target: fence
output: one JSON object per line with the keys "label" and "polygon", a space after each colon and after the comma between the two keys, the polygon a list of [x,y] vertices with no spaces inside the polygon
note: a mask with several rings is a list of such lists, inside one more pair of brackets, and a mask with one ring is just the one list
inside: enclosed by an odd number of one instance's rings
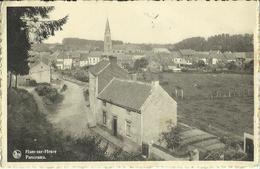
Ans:
{"label": "fence", "polygon": [[252,97],[254,96],[254,92],[253,89],[230,89],[228,90],[215,90],[210,93],[209,98],[211,99],[224,98],[241,97]]}

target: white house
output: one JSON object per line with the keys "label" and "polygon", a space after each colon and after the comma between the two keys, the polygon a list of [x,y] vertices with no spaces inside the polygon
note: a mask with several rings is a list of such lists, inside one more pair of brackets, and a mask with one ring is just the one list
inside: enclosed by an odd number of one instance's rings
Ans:
{"label": "white house", "polygon": [[56,62],[56,66],[57,68],[62,70],[66,69],[70,69],[72,68],[73,60],[69,55],[64,52],[61,52],[57,57]]}
{"label": "white house", "polygon": [[30,66],[29,77],[30,75],[31,79],[33,79],[38,83],[44,83],[42,82],[50,83],[51,79],[51,68],[50,66],[46,64],[41,61],[39,62],[34,64]]}
{"label": "white house", "polygon": [[98,51],[93,51],[89,53],[88,56],[88,64],[90,65],[94,65],[101,61],[101,60],[103,53],[104,52]]}
{"label": "white house", "polygon": [[88,54],[81,54],[80,60],[79,63],[80,68],[81,67],[89,65],[89,63]]}

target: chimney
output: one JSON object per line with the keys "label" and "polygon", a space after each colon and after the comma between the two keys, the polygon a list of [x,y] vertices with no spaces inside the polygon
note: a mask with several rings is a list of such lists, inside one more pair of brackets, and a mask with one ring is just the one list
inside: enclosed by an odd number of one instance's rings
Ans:
{"label": "chimney", "polygon": [[109,56],[109,62],[112,64],[117,64],[117,57],[113,56]]}

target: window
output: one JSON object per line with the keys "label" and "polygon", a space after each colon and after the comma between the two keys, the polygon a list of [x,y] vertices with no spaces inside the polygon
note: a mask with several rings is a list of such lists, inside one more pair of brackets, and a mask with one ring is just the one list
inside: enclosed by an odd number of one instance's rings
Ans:
{"label": "window", "polygon": [[103,111],[103,124],[106,125],[107,121],[107,115],[106,111]]}
{"label": "window", "polygon": [[103,106],[106,106],[106,101],[103,101]]}
{"label": "window", "polygon": [[130,121],[126,121],[126,135],[130,137],[131,135],[131,122]]}

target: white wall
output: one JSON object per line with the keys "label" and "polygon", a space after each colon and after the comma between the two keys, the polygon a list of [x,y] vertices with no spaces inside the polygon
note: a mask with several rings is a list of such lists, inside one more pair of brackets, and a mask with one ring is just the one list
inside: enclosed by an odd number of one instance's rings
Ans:
{"label": "white wall", "polygon": [[[125,109],[121,107],[113,105],[113,104],[106,103],[106,106],[104,106],[102,101],[100,100],[98,100],[98,105],[97,122],[98,124],[103,125],[107,127],[111,132],[112,134],[112,130],[113,124],[112,126],[113,120],[113,116],[116,116],[117,118],[117,131],[119,135],[131,140],[135,142],[140,145],[141,145],[141,116],[139,113],[131,111],[129,112]],[[126,121],[130,121],[131,123],[131,133],[130,137],[126,135]],[[103,111],[104,109],[107,113],[107,124],[105,125],[103,123]]]}
{"label": "white wall", "polygon": [[35,66],[32,69],[31,67],[30,73],[30,77],[36,81],[38,83],[44,83],[42,82],[50,83],[51,79],[51,77],[50,66],[40,63],[39,64]]}
{"label": "white wall", "polygon": [[92,114],[92,118],[93,116],[95,119],[93,119],[95,124],[96,119],[95,117],[96,117],[96,106],[97,106],[96,104],[97,100],[96,96],[97,96],[98,85],[97,81],[98,83],[98,78],[96,77],[91,73],[89,73],[89,97],[90,109]]}
{"label": "white wall", "polygon": [[155,86],[153,86],[152,93],[146,101],[141,110],[143,130],[142,139],[143,142],[148,143],[157,142],[162,131],[166,131],[168,126],[167,122],[171,120],[176,127],[177,123],[177,102],[171,98],[165,90],[158,84]]}

